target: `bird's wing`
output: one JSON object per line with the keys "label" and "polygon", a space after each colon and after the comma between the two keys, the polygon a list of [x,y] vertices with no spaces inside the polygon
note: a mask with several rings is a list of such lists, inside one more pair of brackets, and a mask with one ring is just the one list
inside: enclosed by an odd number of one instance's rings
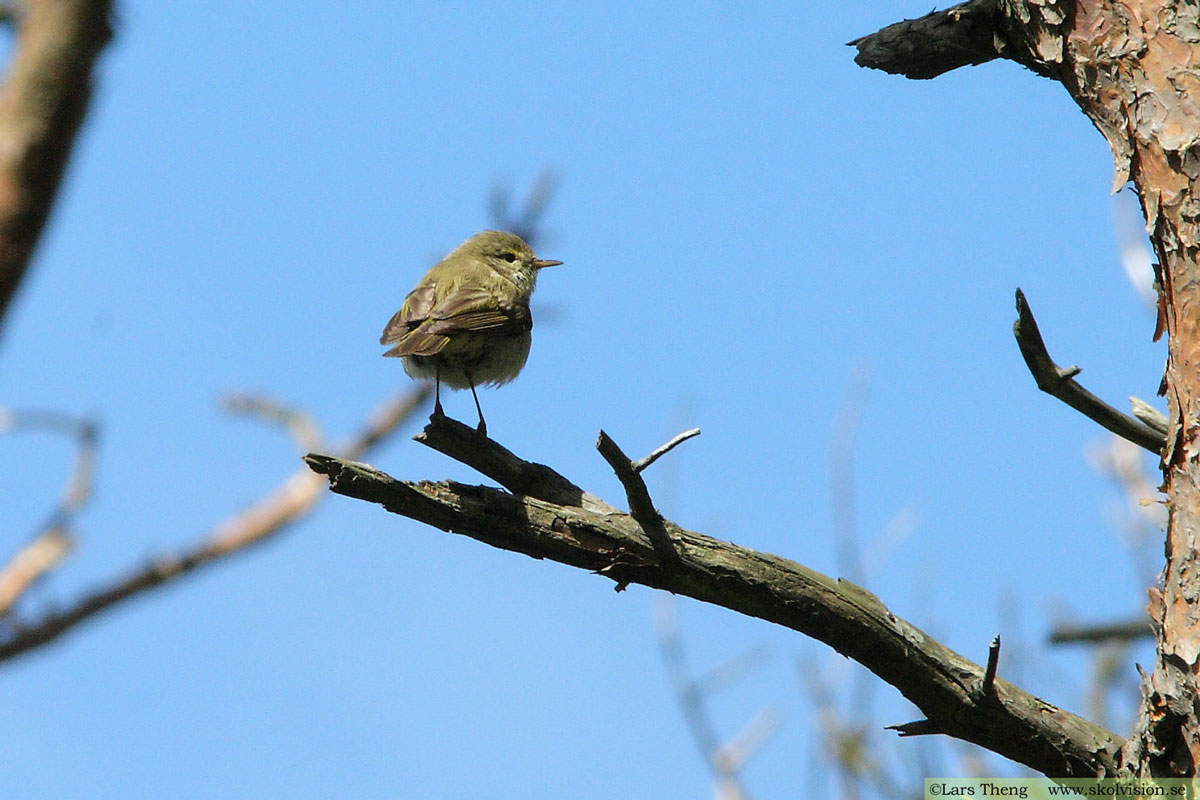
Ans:
{"label": "bird's wing", "polygon": [[483,288],[465,288],[453,291],[432,309],[432,285],[427,296],[414,297],[421,289],[415,290],[386,327],[380,342],[384,344],[397,343],[385,356],[432,356],[442,351],[454,336],[471,333],[514,335],[530,330],[532,323],[528,310],[522,306],[511,308],[501,307],[495,295]]}
{"label": "bird's wing", "polygon": [[519,305],[515,307],[503,307],[493,292],[480,288],[464,288],[451,293],[430,312],[428,320],[421,328],[429,333],[440,335],[453,335],[459,333],[484,332],[503,334],[515,334],[529,330],[531,319],[527,308]]}
{"label": "bird's wing", "polygon": [[407,296],[400,310],[395,313],[386,325],[380,338],[380,344],[390,344],[395,343],[426,321],[433,306],[435,297],[435,285],[431,283],[419,286]]}

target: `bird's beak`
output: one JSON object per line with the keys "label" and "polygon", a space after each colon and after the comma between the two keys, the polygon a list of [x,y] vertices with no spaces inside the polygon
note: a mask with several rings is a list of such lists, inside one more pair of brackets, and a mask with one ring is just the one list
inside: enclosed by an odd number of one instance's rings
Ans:
{"label": "bird's beak", "polygon": [[564,262],[556,260],[535,259],[533,263],[534,267],[539,270],[545,268],[560,265]]}

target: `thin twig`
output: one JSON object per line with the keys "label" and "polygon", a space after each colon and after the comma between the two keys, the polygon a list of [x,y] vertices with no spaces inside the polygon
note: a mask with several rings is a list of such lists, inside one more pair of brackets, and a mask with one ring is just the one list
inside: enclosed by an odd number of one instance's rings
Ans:
{"label": "thin twig", "polygon": [[744,768],[751,758],[759,752],[779,728],[780,714],[776,709],[767,708],[759,711],[731,740],[720,746],[714,755],[714,761],[721,770],[733,774]]}
{"label": "thin twig", "polygon": [[1169,426],[1169,420],[1162,412],[1139,398],[1131,396],[1130,401],[1133,416],[1155,430],[1159,432],[1165,437]]}
{"label": "thin twig", "polygon": [[905,723],[885,726],[886,730],[896,731],[902,737],[908,737],[947,734],[948,730],[945,724],[928,719],[923,719]]}
{"label": "thin twig", "polygon": [[653,451],[643,458],[632,463],[633,472],[638,473],[643,471],[664,455],[686,440],[701,434],[700,428],[693,428],[679,434]]}
{"label": "thin twig", "polygon": [[1106,624],[1088,625],[1061,625],[1054,628],[1051,632],[1049,639],[1051,644],[1098,643],[1114,641],[1129,641],[1152,638],[1154,632],[1149,619],[1144,617],[1137,619]]}
{"label": "thin twig", "polygon": [[1014,333],[1023,357],[1039,389],[1057,398],[1114,433],[1156,454],[1161,454],[1166,442],[1165,436],[1139,420],[1123,413],[1105,403],[1080,385],[1074,378],[1080,371],[1078,367],[1060,368],[1049,355],[1033,315],[1022,291],[1017,288],[1016,301],[1019,318],[1014,324]]}
{"label": "thin twig", "polygon": [[[131,597],[193,572],[203,566],[214,563],[274,536],[308,513],[325,494],[325,481],[303,466],[260,502],[218,525],[197,543],[177,553],[166,553],[78,599],[65,609],[51,612],[28,624],[14,624],[12,632],[0,639],[0,662],[53,641],[86,620]],[[362,430],[338,449],[349,458],[358,457],[389,435],[426,403],[430,389],[423,386],[383,405]]]}
{"label": "thin twig", "polygon": [[317,449],[323,449],[323,437],[314,419],[308,414],[284,405],[270,398],[253,394],[235,393],[227,396],[223,403],[226,410],[231,413],[252,416],[283,427],[289,432],[303,454]]}
{"label": "thin twig", "polygon": [[679,556],[662,516],[654,506],[647,487],[634,465],[607,433],[601,430],[595,447],[609,464],[624,487],[630,508],[630,514],[638,523],[649,539],[657,556],[664,562],[677,561]]}
{"label": "thin twig", "polygon": [[759,643],[728,659],[707,672],[697,676],[693,681],[697,691],[704,695],[713,695],[740,681],[753,670],[758,669],[772,657],[771,648],[764,643]]}

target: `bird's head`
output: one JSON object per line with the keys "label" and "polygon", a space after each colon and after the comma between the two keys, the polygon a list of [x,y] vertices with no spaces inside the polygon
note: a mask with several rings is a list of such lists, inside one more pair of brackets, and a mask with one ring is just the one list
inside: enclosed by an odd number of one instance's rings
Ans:
{"label": "bird's head", "polygon": [[476,234],[464,242],[448,257],[465,256],[480,261],[496,272],[514,283],[524,292],[531,292],[535,283],[537,272],[544,268],[559,265],[562,261],[538,259],[525,240],[513,233],[489,230]]}

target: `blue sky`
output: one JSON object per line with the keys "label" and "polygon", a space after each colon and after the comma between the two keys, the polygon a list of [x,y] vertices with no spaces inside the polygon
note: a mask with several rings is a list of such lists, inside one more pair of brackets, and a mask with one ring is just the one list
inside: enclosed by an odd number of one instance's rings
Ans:
{"label": "blue sky", "polygon": [[[1082,366],[1084,385],[1119,406],[1130,393],[1153,400],[1165,352],[1117,257],[1107,146],[1059,86],[1004,62],[917,83],[856,67],[846,41],[928,8],[892,3],[597,4],[163,3],[123,3],[115,42],[101,61],[97,97],[49,229],[0,341],[4,404],[95,415],[104,426],[96,498],[79,521],[80,549],[23,607],[33,613],[196,536],[265,493],[299,464],[282,433],[220,412],[224,393],[254,390],[306,408],[336,437],[409,382],[396,362],[380,358],[377,334],[426,267],[488,222],[486,196],[498,184],[525,191],[544,168],[560,175],[538,255],[565,261],[538,283],[532,356],[518,382],[480,394],[493,438],[618,505],[624,496],[593,443],[602,426],[635,458],[689,426],[704,431],[647,473],[659,507],[680,524],[837,574],[828,454],[847,387],[868,376],[853,464],[859,537],[874,558],[898,514],[907,534],[866,582],[895,611],[977,661],[999,631],[1027,689],[1080,712],[1087,660],[1041,645],[1053,620],[1126,618],[1144,605],[1143,582],[1107,511],[1120,498],[1085,462],[1103,431],[1036,390],[1012,339],[1013,289],[1024,288],[1055,358]],[[689,740],[656,650],[653,592],[497,551],[335,496],[282,540],[127,605],[1,672],[4,797],[710,797],[709,777]],[[679,620],[698,671],[762,643],[774,656],[712,705],[723,736],[765,706],[779,710],[782,727],[745,772],[746,785],[759,797],[800,796],[824,779],[807,679],[816,668],[848,681],[826,648],[785,630],[681,599]],[[21,543],[53,502],[71,457],[68,443],[28,433],[4,438],[11,488],[0,501],[9,549]],[[402,479],[482,479],[400,434],[371,461]],[[917,713],[885,685],[872,692],[877,726],[908,721]],[[918,745],[884,736],[887,757],[914,764]],[[473,420],[469,394],[444,397],[450,415]]]}

